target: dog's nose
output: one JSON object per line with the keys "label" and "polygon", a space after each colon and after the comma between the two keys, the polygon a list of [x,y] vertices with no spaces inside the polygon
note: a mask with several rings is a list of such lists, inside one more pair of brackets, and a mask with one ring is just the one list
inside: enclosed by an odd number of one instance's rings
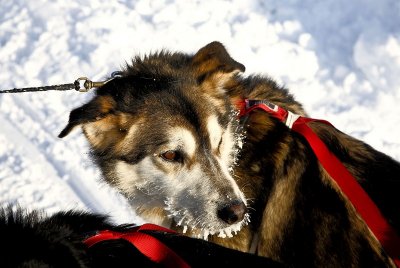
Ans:
{"label": "dog's nose", "polygon": [[233,224],[243,220],[244,216],[247,211],[246,205],[241,201],[237,200],[230,203],[217,210],[218,216],[218,217],[224,221],[229,224]]}

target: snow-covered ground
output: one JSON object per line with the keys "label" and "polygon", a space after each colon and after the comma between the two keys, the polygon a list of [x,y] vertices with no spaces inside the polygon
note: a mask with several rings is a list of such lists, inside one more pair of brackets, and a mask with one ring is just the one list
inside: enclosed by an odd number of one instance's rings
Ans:
{"label": "snow-covered ground", "polygon": [[[181,1],[167,0],[108,1],[104,0],[34,0],[0,0],[0,89],[69,83],[81,75],[96,80],[101,79],[124,64],[134,55],[142,55],[162,49],[178,50],[193,53],[202,46],[214,40],[223,42],[233,57],[247,67],[246,73],[260,73],[269,75],[290,89],[312,117],[327,119],[341,130],[367,142],[376,148],[399,160],[400,154],[400,0],[327,0],[323,1],[303,0],[274,1],[270,0]],[[125,200],[106,185],[101,183],[99,173],[88,157],[87,145],[80,131],[75,131],[65,139],[58,139],[57,135],[67,122],[69,111],[89,99],[92,94],[72,92],[0,94],[0,205],[20,203],[23,207],[43,209],[50,213],[63,209],[86,209],[111,215],[116,222],[141,222],[130,210]]]}

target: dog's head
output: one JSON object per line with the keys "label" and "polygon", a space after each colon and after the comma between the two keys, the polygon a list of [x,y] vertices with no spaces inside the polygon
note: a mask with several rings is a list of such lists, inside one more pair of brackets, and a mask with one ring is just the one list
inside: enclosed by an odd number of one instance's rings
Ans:
{"label": "dog's head", "polygon": [[223,87],[239,72],[243,72],[245,67],[231,58],[223,46],[217,42],[212,42],[193,55],[178,53],[161,52],[142,58],[136,58],[123,71],[121,77],[112,80],[97,90],[96,95],[90,102],[71,112],[69,122],[59,137],[65,137],[74,127],[81,126],[92,148],[92,155],[100,167],[107,182],[116,187],[130,199],[133,207],[139,214],[146,209],[156,207],[160,208],[179,225],[189,228],[200,236],[216,233],[225,236],[237,231],[248,222],[248,215],[246,211],[246,200],[232,176],[230,169],[234,164],[240,141],[240,134],[237,116]]}

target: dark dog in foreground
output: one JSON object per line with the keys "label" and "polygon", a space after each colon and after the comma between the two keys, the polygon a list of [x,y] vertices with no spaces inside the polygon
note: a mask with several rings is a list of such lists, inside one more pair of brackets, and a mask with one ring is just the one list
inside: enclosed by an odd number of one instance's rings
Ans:
{"label": "dark dog in foreground", "polygon": [[[0,267],[120,267],[164,267],[164,266],[151,261],[131,244],[125,240],[119,239],[100,242],[88,248],[82,241],[102,230],[112,230],[125,233],[131,229],[132,225],[114,226],[105,216],[75,211],[60,212],[48,217],[35,211],[28,213],[21,210],[13,211],[8,208],[0,210],[0,235],[2,246],[0,253]],[[228,249],[199,239],[195,239],[176,234],[159,231],[146,231],[146,233],[154,237],[167,246],[192,267],[211,267],[218,266],[222,267],[238,265],[245,267],[282,267],[280,264],[265,258]]]}
{"label": "dark dog in foreground", "polygon": [[[256,109],[239,121],[237,104],[245,99],[266,100],[294,114],[306,116],[305,111],[289,92],[267,77],[239,75],[246,68],[232,58],[221,43],[212,42],[194,54],[160,52],[141,58],[137,57],[121,72],[121,76],[100,87],[91,101],[71,112],[69,122],[59,137],[64,137],[75,127],[81,126],[91,146],[92,155],[102,172],[106,181],[126,195],[136,213],[151,223],[161,224],[192,236],[205,238],[231,248],[247,252],[255,250],[258,255],[266,256],[291,266],[308,267],[392,267],[394,264],[346,196],[321,165],[308,143],[303,137],[269,114]],[[362,186],[395,230],[400,231],[400,205],[398,192],[400,188],[400,165],[388,156],[326,124],[314,122],[309,124],[312,129]]]}

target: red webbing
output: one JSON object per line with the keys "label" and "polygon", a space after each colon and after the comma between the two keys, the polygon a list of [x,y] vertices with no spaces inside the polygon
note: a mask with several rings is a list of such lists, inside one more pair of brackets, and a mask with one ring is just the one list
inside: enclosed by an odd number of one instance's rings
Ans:
{"label": "red webbing", "polygon": [[122,239],[128,241],[134,245],[139,251],[150,259],[154,262],[162,264],[167,267],[175,268],[186,268],[190,267],[184,260],[173,251],[161,242],[152,236],[140,231],[149,230],[169,232],[173,232],[173,231],[154,224],[145,224],[126,232],[121,232],[111,231],[107,230],[101,231],[97,234],[85,240],[84,243],[89,247],[90,247],[99,242],[107,240]]}

